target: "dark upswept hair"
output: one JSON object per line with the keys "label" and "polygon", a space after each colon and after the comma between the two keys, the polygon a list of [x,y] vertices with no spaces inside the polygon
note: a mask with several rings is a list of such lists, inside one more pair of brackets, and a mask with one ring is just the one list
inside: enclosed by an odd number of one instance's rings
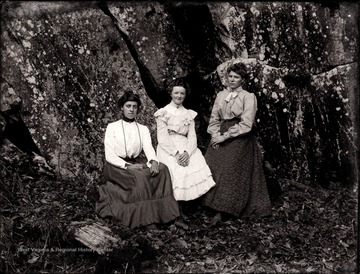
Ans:
{"label": "dark upswept hair", "polygon": [[133,101],[137,102],[138,106],[138,110],[139,108],[140,110],[141,102],[139,95],[135,94],[131,91],[125,91],[125,92],[120,98],[118,101],[118,106],[119,108],[123,107],[125,103],[129,101]]}
{"label": "dark upswept hair", "polygon": [[245,81],[248,80],[249,80],[249,75],[246,68],[245,64],[241,63],[236,63],[231,65],[226,69],[228,75],[231,71],[232,71],[241,76]]}
{"label": "dark upswept hair", "polygon": [[172,80],[168,85],[168,93],[171,94],[174,87],[179,86],[184,88],[186,93],[186,97],[190,92],[189,86],[188,84],[184,78],[185,77],[183,77]]}

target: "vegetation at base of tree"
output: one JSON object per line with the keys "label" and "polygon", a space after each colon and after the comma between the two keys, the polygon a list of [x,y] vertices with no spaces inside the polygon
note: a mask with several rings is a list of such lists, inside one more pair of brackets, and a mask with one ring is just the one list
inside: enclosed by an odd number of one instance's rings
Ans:
{"label": "vegetation at base of tree", "polygon": [[[0,173],[0,200],[1,222],[0,245],[1,262],[0,269],[2,273],[174,273],[182,272],[187,273],[232,273],[304,273],[308,272],[335,273],[356,273],[356,244],[357,228],[356,215],[357,201],[355,191],[331,181],[328,189],[307,186],[301,182],[280,181],[284,194],[273,204],[273,216],[259,219],[234,219],[229,216],[213,227],[210,222],[214,213],[201,207],[192,207],[191,202],[185,209],[186,221],[189,226],[187,230],[178,227],[171,223],[161,226],[159,230],[148,230],[141,228],[132,230],[119,226],[114,221],[107,222],[96,217],[94,212],[95,202],[98,197],[97,186],[99,180],[88,181],[83,178],[68,180],[56,176],[12,145],[1,146]],[[84,220],[101,222],[110,227],[119,238],[128,241],[123,250],[100,255],[79,242],[70,234],[68,228],[71,222]]]}

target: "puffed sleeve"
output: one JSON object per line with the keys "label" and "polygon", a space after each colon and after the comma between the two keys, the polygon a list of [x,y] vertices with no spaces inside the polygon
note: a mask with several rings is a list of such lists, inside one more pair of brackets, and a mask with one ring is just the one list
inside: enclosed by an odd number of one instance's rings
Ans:
{"label": "puffed sleeve", "polygon": [[125,161],[116,154],[115,150],[116,140],[115,141],[114,126],[111,124],[109,124],[106,129],[104,141],[105,151],[105,158],[107,162],[113,165],[121,168],[125,168],[126,161]]}
{"label": "puffed sleeve", "polygon": [[195,128],[195,123],[194,119],[197,115],[197,113],[196,112],[192,110],[188,110],[188,115],[190,120],[189,129],[187,136],[187,145],[185,151],[187,151],[189,155],[191,155],[196,151],[197,147],[197,138]]}
{"label": "puffed sleeve", "polygon": [[143,126],[142,129],[142,135],[143,145],[143,149],[148,161],[148,165],[151,161],[151,160],[155,160],[155,161],[159,162],[154,149],[152,145],[151,137],[149,129],[145,126]]}
{"label": "puffed sleeve", "polygon": [[169,136],[167,125],[168,117],[166,110],[162,109],[159,109],[158,111],[154,113],[157,125],[157,133],[158,145],[162,148],[169,154],[173,156],[175,156],[177,152],[177,150],[175,146]]}
{"label": "puffed sleeve", "polygon": [[213,106],[208,126],[207,131],[213,137],[220,135],[220,130],[221,118],[219,113],[220,107],[220,93],[219,93],[216,98]]}
{"label": "puffed sleeve", "polygon": [[257,109],[257,101],[256,96],[252,93],[248,93],[244,98],[244,109],[242,114],[241,115],[241,119],[239,123],[233,126],[228,129],[229,136],[234,137],[242,135],[247,133],[250,132],[254,123]]}

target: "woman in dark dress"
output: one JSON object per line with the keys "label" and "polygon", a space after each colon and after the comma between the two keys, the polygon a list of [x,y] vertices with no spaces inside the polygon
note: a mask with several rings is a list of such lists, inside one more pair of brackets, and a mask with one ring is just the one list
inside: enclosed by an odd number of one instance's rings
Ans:
{"label": "woman in dark dress", "polygon": [[[141,105],[139,96],[131,92],[127,92],[119,99],[118,104],[122,113],[122,119],[112,123],[108,124],[105,134],[104,144],[105,146],[105,156],[106,160],[104,170],[104,174],[105,184],[100,185],[99,190],[100,197],[96,204],[96,213],[103,218],[108,217],[113,217],[122,225],[132,228],[160,223],[166,223],[175,219],[180,216],[178,204],[174,197],[169,170],[165,165],[159,162],[152,144],[149,129],[145,126],[135,121],[135,118]],[[143,150],[147,158],[138,156]]]}
{"label": "woman in dark dress", "polygon": [[264,174],[262,163],[262,156],[253,130],[253,126],[257,109],[257,101],[255,95],[243,89],[242,85],[247,79],[248,75],[244,64],[237,63],[228,67],[227,72],[228,88],[218,93],[212,109],[211,116],[208,127],[208,133],[211,134],[211,140],[205,156],[206,161],[209,166],[213,176],[216,186],[206,193],[202,202],[206,206],[210,207],[218,212],[213,219],[213,223],[217,223],[222,217],[222,213],[226,213],[239,218],[243,217],[258,216],[258,217],[271,215],[271,205]]}

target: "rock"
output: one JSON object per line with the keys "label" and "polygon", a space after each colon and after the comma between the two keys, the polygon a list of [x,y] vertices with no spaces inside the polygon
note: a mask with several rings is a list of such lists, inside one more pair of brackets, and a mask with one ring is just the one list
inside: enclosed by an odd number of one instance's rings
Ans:
{"label": "rock", "polygon": [[[153,140],[156,146],[156,130],[153,114],[157,109],[158,102],[153,102],[147,94],[149,87],[144,82],[144,71],[162,93],[167,91],[172,81],[182,79],[189,85],[190,94],[185,104],[198,112],[197,129],[199,146],[205,153],[208,140],[206,128],[214,98],[222,86],[224,68],[231,62],[246,62],[250,73],[249,90],[258,96],[257,128],[259,141],[264,149],[264,157],[271,165],[277,178],[291,178],[295,180],[314,181],[325,186],[330,180],[353,184],[356,180],[359,126],[358,105],[358,74],[357,61],[358,11],[356,3],[341,3],[331,6],[318,3],[264,3],[260,2],[230,3],[209,3],[198,5],[166,2],[136,3],[109,2],[109,9],[133,47],[129,48],[110,17],[94,3],[88,5],[65,3],[42,5],[38,3],[18,3],[6,2],[1,16],[7,20],[2,32],[3,52],[1,82],[2,91],[0,133],[4,136],[9,112],[26,126],[13,136],[23,136],[28,132],[27,142],[22,149],[35,152],[45,158],[47,163],[63,177],[83,176],[93,178],[101,176],[104,159],[103,139],[106,125],[119,118],[115,100],[128,88],[141,95],[144,107],[138,118],[141,123],[150,127]],[[14,138],[14,143],[21,147],[21,138]]]}

